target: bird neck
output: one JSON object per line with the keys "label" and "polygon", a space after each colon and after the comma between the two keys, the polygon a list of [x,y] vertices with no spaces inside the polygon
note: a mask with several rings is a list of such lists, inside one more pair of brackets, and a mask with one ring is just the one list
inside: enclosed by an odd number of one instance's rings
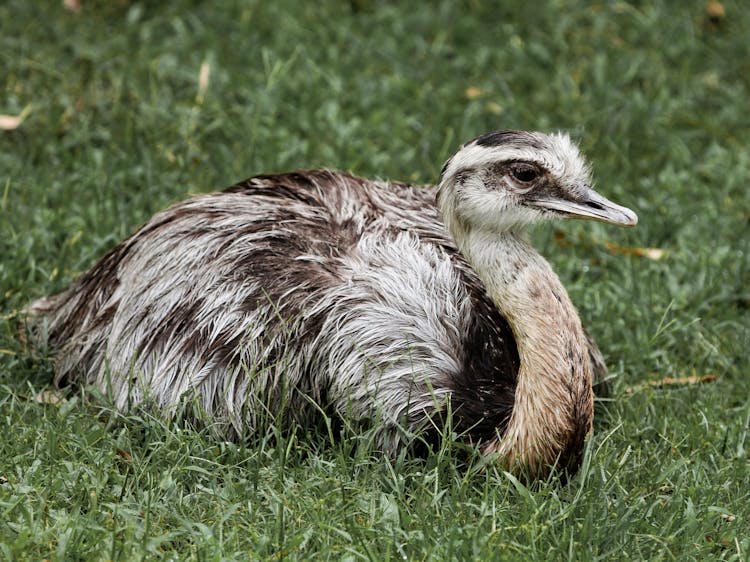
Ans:
{"label": "bird neck", "polygon": [[579,463],[583,442],[592,425],[593,413],[592,375],[586,339],[579,317],[564,287],[548,263],[532,246],[523,232],[489,233],[468,233],[456,242],[485,285],[490,298],[507,320],[514,334],[520,360],[513,410],[505,434],[484,445],[485,454],[498,452],[509,467],[518,468],[533,478],[543,477],[552,465],[574,468]]}

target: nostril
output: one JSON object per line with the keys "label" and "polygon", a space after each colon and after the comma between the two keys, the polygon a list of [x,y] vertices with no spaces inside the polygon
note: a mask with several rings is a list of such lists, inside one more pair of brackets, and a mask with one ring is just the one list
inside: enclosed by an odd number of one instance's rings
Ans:
{"label": "nostril", "polygon": [[594,202],[588,202],[588,206],[598,210],[604,210],[603,206],[598,203]]}

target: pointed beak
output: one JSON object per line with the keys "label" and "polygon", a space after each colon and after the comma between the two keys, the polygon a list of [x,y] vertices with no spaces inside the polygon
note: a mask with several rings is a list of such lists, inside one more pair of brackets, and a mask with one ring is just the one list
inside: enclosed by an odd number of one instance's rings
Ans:
{"label": "pointed beak", "polygon": [[638,218],[635,212],[628,208],[618,205],[604,197],[590,187],[586,186],[583,196],[575,199],[565,199],[547,195],[526,202],[526,204],[555,212],[568,218],[574,218],[589,219],[617,225],[631,227],[637,224]]}

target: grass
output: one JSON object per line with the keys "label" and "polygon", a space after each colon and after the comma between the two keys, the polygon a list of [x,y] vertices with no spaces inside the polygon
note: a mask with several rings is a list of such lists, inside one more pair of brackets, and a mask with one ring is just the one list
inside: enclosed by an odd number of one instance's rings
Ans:
{"label": "grass", "polygon": [[[0,113],[17,115],[30,105],[30,115],[17,129],[0,135],[0,558],[36,560],[235,559],[450,560],[750,559],[750,150],[750,13],[740,0],[723,2],[724,13],[710,18],[704,1],[604,2],[437,2],[427,6],[369,1],[273,2],[84,2],[78,14],[57,3],[10,0],[0,4]],[[211,434],[139,414],[117,414],[103,402],[67,393],[67,401],[42,405],[34,397],[51,387],[51,368],[43,350],[33,349],[16,337],[17,312],[31,299],[61,289],[157,210],[192,193],[218,189],[257,173],[326,166],[369,176],[432,183],[446,157],[463,141],[496,127],[570,131],[593,161],[601,192],[639,211],[640,226],[626,231],[586,222],[540,227],[534,237],[563,280],[615,373],[613,397],[597,404],[596,430],[580,473],[566,486],[552,480],[531,491],[491,465],[456,463],[449,443],[431,458],[385,460],[372,453],[366,437],[335,443],[302,435],[277,435],[238,445],[219,442]],[[626,392],[626,388],[660,378],[718,374],[714,384]],[[617,252],[617,248],[663,248],[666,256],[657,261]],[[207,86],[198,86],[201,66],[210,70]]]}

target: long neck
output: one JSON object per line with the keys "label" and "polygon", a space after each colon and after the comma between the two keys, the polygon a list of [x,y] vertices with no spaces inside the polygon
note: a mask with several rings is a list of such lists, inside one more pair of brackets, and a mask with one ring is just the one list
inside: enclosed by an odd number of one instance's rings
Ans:
{"label": "long neck", "polygon": [[520,361],[513,411],[505,434],[485,446],[484,453],[499,452],[507,464],[537,477],[545,475],[551,465],[574,468],[579,462],[585,436],[590,431],[593,417],[593,397],[591,383],[591,368],[585,334],[576,311],[565,289],[548,263],[530,244],[523,233],[487,234],[467,232],[457,242],[463,253],[485,284],[489,296],[510,324],[516,340]]}

